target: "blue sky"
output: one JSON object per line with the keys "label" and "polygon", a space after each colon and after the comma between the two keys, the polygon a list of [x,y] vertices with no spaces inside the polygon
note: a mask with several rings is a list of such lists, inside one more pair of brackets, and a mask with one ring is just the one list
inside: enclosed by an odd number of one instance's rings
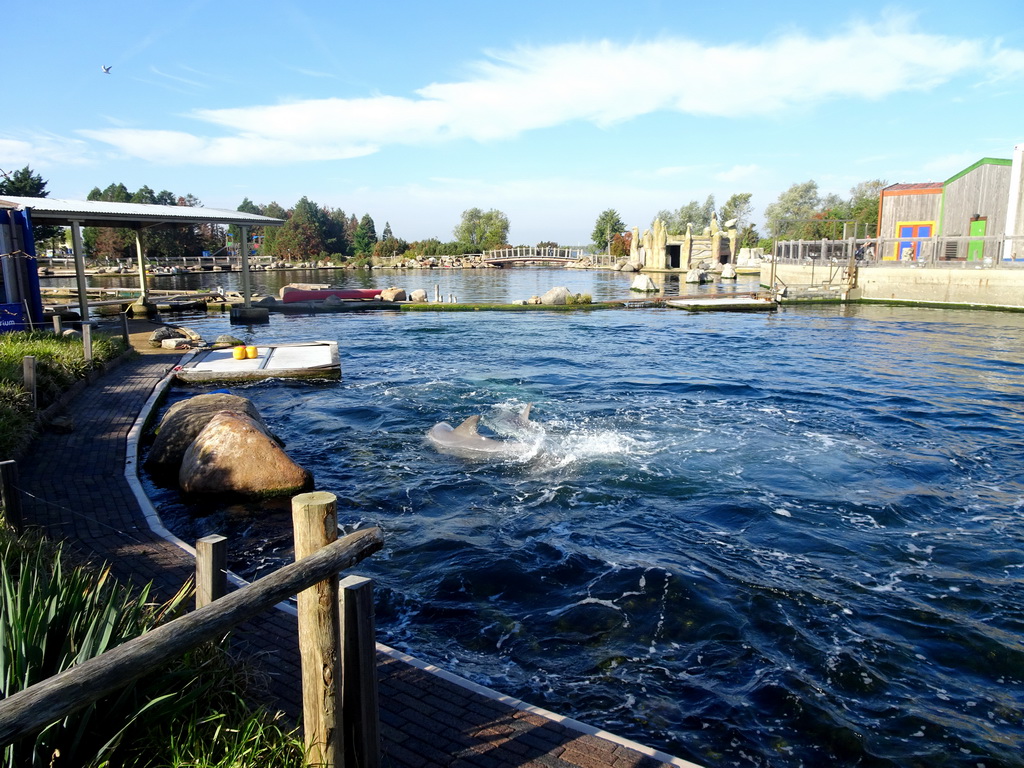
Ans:
{"label": "blue sky", "polygon": [[1010,157],[1015,144],[1024,142],[1024,15],[1017,0],[845,4],[738,2],[519,0],[515,3],[401,2],[202,0],[83,3],[77,0],[4,3],[5,105],[0,121],[0,170],[30,167],[48,181],[50,197],[84,198],[91,189],[115,183],[195,195],[208,207],[235,209],[243,198],[290,207],[303,195],[322,205],[372,216],[380,233],[386,223],[403,239],[449,238],[464,209],[500,209],[510,218],[512,243],[587,243],[599,212],[614,207],[628,226],[648,227],[655,213],[714,195],[719,206],[734,192],[751,192],[757,213],[794,183],[814,179],[823,193],[847,194],[856,183],[880,177],[890,183],[944,180],[982,157]]}

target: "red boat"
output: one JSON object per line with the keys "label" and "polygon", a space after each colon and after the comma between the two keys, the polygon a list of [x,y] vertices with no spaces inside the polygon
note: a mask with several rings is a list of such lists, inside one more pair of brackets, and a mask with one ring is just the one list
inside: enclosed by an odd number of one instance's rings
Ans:
{"label": "red boat", "polygon": [[333,296],[343,300],[371,300],[380,298],[381,289],[351,289],[331,288],[305,289],[287,287],[281,291],[281,301],[285,303],[320,301]]}

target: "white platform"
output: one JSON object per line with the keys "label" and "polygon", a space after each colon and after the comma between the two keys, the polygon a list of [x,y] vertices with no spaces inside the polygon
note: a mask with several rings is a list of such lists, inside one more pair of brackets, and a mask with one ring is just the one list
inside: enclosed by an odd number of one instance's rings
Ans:
{"label": "white platform", "polygon": [[233,381],[272,378],[307,378],[340,379],[341,373],[337,341],[316,341],[287,344],[257,345],[257,358],[239,360],[235,359],[232,348],[202,350],[198,352],[175,373],[179,380],[190,382]]}

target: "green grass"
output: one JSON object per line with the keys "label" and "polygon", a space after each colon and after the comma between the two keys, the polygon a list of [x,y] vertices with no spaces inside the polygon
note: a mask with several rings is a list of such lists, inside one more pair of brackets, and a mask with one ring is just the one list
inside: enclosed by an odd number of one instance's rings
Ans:
{"label": "green grass", "polygon": [[85,362],[82,339],[74,336],[57,336],[47,331],[32,331],[0,334],[0,460],[10,458],[16,448],[26,444],[34,434],[35,416],[28,396],[23,389],[23,359],[27,356],[36,357],[37,396],[39,409],[43,409],[56,402],[65,391],[91,371],[121,355],[126,349],[122,336],[93,335],[93,361]]}

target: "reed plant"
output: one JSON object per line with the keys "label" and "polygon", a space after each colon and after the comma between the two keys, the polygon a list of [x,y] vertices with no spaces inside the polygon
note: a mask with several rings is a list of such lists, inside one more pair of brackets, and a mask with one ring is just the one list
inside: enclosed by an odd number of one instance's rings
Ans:
{"label": "reed plant", "polygon": [[[244,698],[244,681],[222,644],[210,644],[193,650],[181,658],[68,717],[3,748],[2,765],[59,768],[63,766],[211,766],[304,765],[302,741],[261,710],[251,710]],[[0,698],[8,696],[138,636],[178,614],[192,593],[190,586],[163,605],[153,605],[148,588],[136,592],[117,583],[108,568],[68,567],[60,549],[35,536],[18,536],[5,527],[0,532]]]}

